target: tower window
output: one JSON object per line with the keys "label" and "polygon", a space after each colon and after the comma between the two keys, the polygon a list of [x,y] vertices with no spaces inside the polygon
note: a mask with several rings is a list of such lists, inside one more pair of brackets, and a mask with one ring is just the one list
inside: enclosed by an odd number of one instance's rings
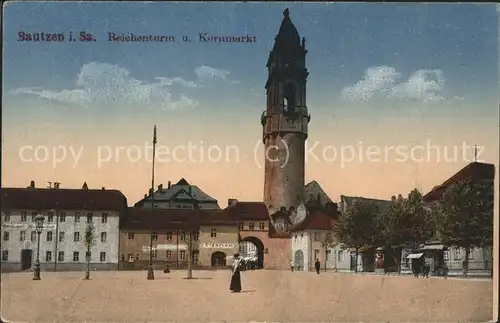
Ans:
{"label": "tower window", "polygon": [[284,108],[285,112],[290,113],[294,113],[295,111],[295,89],[293,84],[291,83],[287,83],[284,90]]}

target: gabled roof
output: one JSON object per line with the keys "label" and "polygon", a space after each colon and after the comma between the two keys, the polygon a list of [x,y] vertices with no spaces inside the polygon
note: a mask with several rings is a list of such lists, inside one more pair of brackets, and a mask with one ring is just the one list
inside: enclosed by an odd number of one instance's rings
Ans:
{"label": "gabled roof", "polygon": [[428,202],[429,202],[441,199],[441,198],[448,187],[455,183],[459,181],[470,180],[489,180],[494,181],[495,173],[495,167],[493,164],[477,162],[471,162],[463,168],[449,178],[440,185],[436,186],[429,192],[423,196],[423,199]]}
{"label": "gabled roof", "polygon": [[119,190],[97,189],[76,189],[19,188],[1,188],[2,209],[23,209],[40,210],[40,211],[52,209],[59,210],[88,210],[96,211],[100,210],[115,211],[124,211],[127,207],[127,200],[123,193]]}
{"label": "gabled roof", "polygon": [[312,200],[317,200],[320,204],[324,205],[328,203],[333,203],[329,196],[326,193],[321,187],[319,183],[316,181],[312,181],[306,185],[304,194],[306,203],[310,202]]}
{"label": "gabled roof", "polygon": [[[168,201],[175,199],[196,201],[202,203],[217,203],[217,200],[207,194],[198,187],[199,186],[189,184],[189,182],[183,178],[176,183],[170,186],[170,188],[160,187],[154,192],[154,197],[155,201],[159,202],[163,202]],[[146,201],[151,200],[151,194],[142,199],[135,204],[138,205]]]}
{"label": "gabled roof", "polygon": [[383,212],[383,211],[387,210],[390,206],[391,201],[389,200],[385,200],[356,196],[356,197],[341,195],[341,202],[346,204],[346,206],[350,206],[351,205],[356,201],[360,200],[373,203],[378,207],[379,211]]}

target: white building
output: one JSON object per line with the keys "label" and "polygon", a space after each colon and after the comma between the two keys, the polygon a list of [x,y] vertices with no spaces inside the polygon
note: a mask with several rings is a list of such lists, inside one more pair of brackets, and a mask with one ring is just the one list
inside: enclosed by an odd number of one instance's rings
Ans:
{"label": "white building", "polygon": [[36,225],[34,219],[37,214],[41,214],[45,216],[44,226],[40,238],[39,258],[42,270],[55,270],[59,271],[84,269],[86,265],[86,248],[84,242],[86,226],[91,222],[94,228],[95,236],[95,242],[91,250],[91,269],[116,269],[119,261],[119,222],[121,213],[125,211],[127,204],[126,198],[120,191],[103,189],[95,190],[88,189],[85,183],[82,189],[62,189],[58,188],[44,189],[36,189],[33,182],[28,188],[2,188],[1,251],[2,271],[14,271],[30,269],[35,263],[37,251],[37,240]]}

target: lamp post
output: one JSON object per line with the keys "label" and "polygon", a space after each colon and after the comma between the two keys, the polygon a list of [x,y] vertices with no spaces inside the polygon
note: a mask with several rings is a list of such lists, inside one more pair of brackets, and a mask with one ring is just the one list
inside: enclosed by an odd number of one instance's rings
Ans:
{"label": "lamp post", "polygon": [[36,230],[38,238],[37,243],[37,254],[35,264],[33,280],[41,280],[40,273],[40,263],[39,259],[40,247],[40,236],[43,229],[43,223],[45,218],[43,215],[39,214],[35,217],[36,226]]}
{"label": "lamp post", "polygon": [[154,212],[154,194],[155,184],[154,180],[155,168],[155,150],[157,141],[156,130],[156,126],[155,124],[153,135],[153,147],[152,170],[152,183],[151,190],[152,188],[151,199],[151,209],[150,230],[149,234],[150,236],[149,257],[149,261],[147,277],[148,280],[154,280],[153,261],[152,262],[153,256],[152,252],[153,244],[153,231],[152,231]]}

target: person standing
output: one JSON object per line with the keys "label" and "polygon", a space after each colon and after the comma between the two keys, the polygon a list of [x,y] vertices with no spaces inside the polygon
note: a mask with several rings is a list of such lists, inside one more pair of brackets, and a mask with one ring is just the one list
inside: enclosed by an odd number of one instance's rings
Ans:
{"label": "person standing", "polygon": [[241,259],[239,254],[237,253],[233,256],[234,258],[231,273],[230,290],[233,292],[240,292],[242,288],[241,287],[241,281],[240,268],[242,263],[242,259]]}
{"label": "person standing", "polygon": [[320,272],[320,263],[319,259],[316,259],[315,264],[315,268],[318,275]]}
{"label": "person standing", "polygon": [[290,266],[292,273],[294,271],[294,267],[293,260],[291,260],[290,262]]}

